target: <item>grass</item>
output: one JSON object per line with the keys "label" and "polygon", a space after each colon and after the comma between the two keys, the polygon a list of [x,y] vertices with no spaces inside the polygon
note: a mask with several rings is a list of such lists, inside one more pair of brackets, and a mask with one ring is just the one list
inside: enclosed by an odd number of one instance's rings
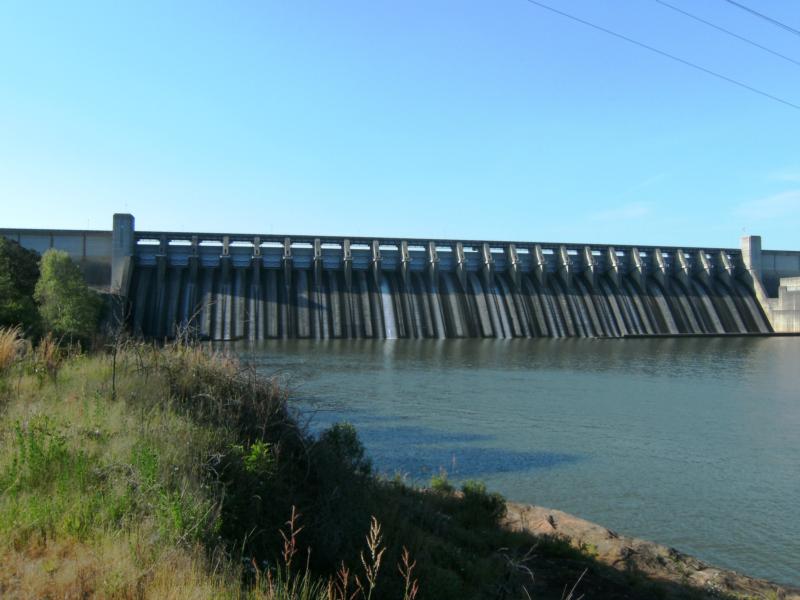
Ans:
{"label": "grass", "polygon": [[[136,590],[145,585],[154,597],[165,597],[163,587],[180,564],[182,574],[199,584],[205,558],[197,545],[213,524],[211,513],[214,501],[203,493],[201,481],[191,474],[199,472],[193,444],[208,450],[215,435],[167,409],[141,404],[135,408],[127,403],[110,404],[105,398],[106,363],[101,359],[74,358],[62,370],[57,381],[30,375],[22,376],[17,396],[6,405],[0,442],[0,565],[0,590],[13,597],[14,586],[19,597],[76,596],[92,592],[104,597],[136,597]],[[150,392],[129,381],[131,395]]]}
{"label": "grass", "polygon": [[[372,532],[364,561],[357,552],[348,557],[362,569],[327,576],[318,572],[324,556],[310,560],[307,532],[321,539],[326,518],[334,518],[343,501],[330,495],[332,478],[356,484],[369,478],[370,468],[352,427],[341,424],[314,441],[297,426],[289,411],[284,392],[227,357],[184,345],[161,349],[132,344],[117,356],[116,370],[107,356],[67,355],[47,337],[35,351],[25,352],[17,330],[2,330],[0,340],[5,357],[2,380],[15,384],[3,387],[0,426],[0,597],[218,598],[336,598],[337,584],[348,597],[376,598],[382,549],[378,522],[365,517],[361,528],[339,533],[319,547],[332,553]],[[295,502],[320,505],[320,514],[301,526]],[[410,577],[410,558],[406,555],[406,578],[397,577],[410,593],[418,584]],[[281,554],[280,540],[290,540],[294,551]],[[291,564],[302,543],[304,566]],[[288,514],[292,515],[288,535],[281,526]],[[310,468],[311,457],[321,468]]]}
{"label": "grass", "polygon": [[429,491],[375,476],[353,426],[339,423],[315,438],[298,425],[284,389],[229,357],[183,344],[162,348],[136,344],[115,344],[114,356],[66,351],[49,338],[32,351],[15,330],[0,330],[0,357],[11,357],[2,362],[0,397],[0,598],[191,598],[347,600],[562,597],[566,582],[575,583],[589,565],[590,571],[580,585],[594,586],[598,598],[635,597],[601,570],[588,556],[558,538],[535,538],[497,526],[505,511],[505,501],[478,482],[467,482],[457,492],[442,473]]}
{"label": "grass", "polygon": [[19,357],[23,352],[25,347],[25,343],[21,336],[21,331],[20,327],[15,327],[11,328],[0,328],[0,376],[6,373],[17,361]]}

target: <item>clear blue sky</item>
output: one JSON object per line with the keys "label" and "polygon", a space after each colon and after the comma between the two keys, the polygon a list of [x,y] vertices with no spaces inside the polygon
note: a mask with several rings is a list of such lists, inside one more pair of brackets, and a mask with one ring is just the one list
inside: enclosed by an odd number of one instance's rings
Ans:
{"label": "clear blue sky", "polygon": [[[800,249],[800,112],[543,10],[523,0],[160,2],[0,2],[0,227],[110,228],[112,212],[133,212],[139,229],[338,234],[734,246],[743,232],[762,234],[766,248]],[[548,0],[554,6],[799,104],[800,68],[682,16],[651,0]],[[721,0],[668,1],[800,61],[800,39]],[[800,1],[739,0],[800,30]]]}

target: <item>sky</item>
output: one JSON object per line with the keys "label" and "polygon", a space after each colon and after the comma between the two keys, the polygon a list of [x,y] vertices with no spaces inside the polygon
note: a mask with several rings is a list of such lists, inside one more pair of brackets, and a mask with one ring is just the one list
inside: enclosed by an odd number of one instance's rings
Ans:
{"label": "sky", "polygon": [[[293,1],[23,2],[0,0],[0,227],[110,229],[113,212],[133,213],[137,229],[268,234],[339,235],[735,247],[743,234],[762,235],[764,248],[800,249],[800,111],[521,0]],[[651,0],[541,0],[554,7],[800,106],[800,66],[735,39]],[[800,37],[723,0],[667,0],[672,4],[800,62]],[[793,0],[738,0],[785,24],[800,30],[800,3]]]}

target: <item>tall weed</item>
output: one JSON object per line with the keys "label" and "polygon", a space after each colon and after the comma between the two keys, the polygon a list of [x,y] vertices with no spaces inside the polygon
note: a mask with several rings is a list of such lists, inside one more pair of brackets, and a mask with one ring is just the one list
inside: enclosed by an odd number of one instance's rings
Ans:
{"label": "tall weed", "polygon": [[15,364],[25,351],[26,345],[19,326],[13,327],[0,327],[0,377],[8,372],[11,367]]}

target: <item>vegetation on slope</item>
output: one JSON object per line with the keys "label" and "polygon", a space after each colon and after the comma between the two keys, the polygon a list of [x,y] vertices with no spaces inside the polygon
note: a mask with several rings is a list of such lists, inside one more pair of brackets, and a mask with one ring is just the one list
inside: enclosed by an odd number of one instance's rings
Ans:
{"label": "vegetation on slope", "polygon": [[115,355],[83,355],[44,342],[34,350],[13,331],[0,332],[0,355],[13,356],[0,375],[0,596],[7,598],[307,598],[333,600],[363,598],[562,598],[565,584],[576,581],[588,566],[582,585],[601,598],[652,597],[658,588],[634,578],[623,581],[563,541],[511,532],[497,525],[506,508],[502,498],[471,482],[458,493],[442,478],[432,490],[419,490],[396,480],[376,477],[352,426],[338,424],[315,438],[299,427],[282,388],[229,358],[196,347],[124,345]]}
{"label": "vegetation on slope", "polygon": [[[338,586],[354,591],[361,587],[364,597],[408,597],[415,585],[414,560],[426,562],[426,569],[416,567],[432,597],[468,597],[504,560],[478,556],[485,544],[480,531],[493,526],[502,502],[479,489],[467,490],[464,501],[435,496],[427,498],[401,484],[374,479],[354,430],[347,424],[333,427],[315,440],[300,429],[289,413],[283,391],[230,359],[179,345],[165,350],[133,345],[118,355],[115,382],[108,356],[65,355],[59,369],[44,369],[42,351],[32,351],[4,370],[0,452],[0,592],[6,597],[83,597],[86,593],[107,597],[290,597],[269,592],[269,587],[304,579],[314,597],[330,597],[328,576],[338,571]],[[19,357],[19,341],[7,331],[2,338]],[[414,550],[405,560],[407,578],[394,565],[404,565],[402,540]],[[436,534],[455,533],[458,540],[448,541]],[[373,550],[364,546],[369,536]]]}

